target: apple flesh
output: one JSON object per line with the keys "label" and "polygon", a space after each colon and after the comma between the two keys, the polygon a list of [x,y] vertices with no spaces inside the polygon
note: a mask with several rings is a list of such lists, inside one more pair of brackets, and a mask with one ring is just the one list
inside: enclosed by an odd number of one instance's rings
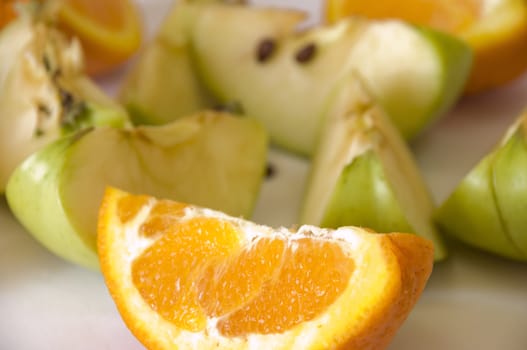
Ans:
{"label": "apple flesh", "polygon": [[312,163],[300,217],[300,223],[332,228],[344,226],[361,226],[370,228],[377,232],[405,232],[414,233],[429,239],[434,243],[436,261],[446,258],[446,250],[433,221],[434,206],[430,193],[406,144],[378,104],[360,82],[360,78],[345,79],[331,100],[324,129]]}
{"label": "apple flesh", "polygon": [[160,125],[174,120],[215,104],[196,74],[191,54],[191,44],[188,38],[188,20],[193,17],[194,7],[182,5],[175,10],[169,13],[168,17],[161,26],[155,36],[142,51],[138,59],[126,76],[119,92],[118,99],[127,109],[134,124],[143,124]]}
{"label": "apple flesh", "polygon": [[121,129],[105,127],[90,129],[63,138],[45,147],[29,157],[15,170],[8,183],[6,195],[9,206],[16,217],[36,239],[57,255],[84,266],[98,267],[95,244],[98,207],[106,186],[111,186],[135,193],[141,193],[173,199],[219,210],[235,216],[249,217],[254,207],[266,166],[268,136],[263,128],[253,119],[235,117],[227,113],[202,112],[165,125]]}
{"label": "apple flesh", "polygon": [[275,144],[304,155],[313,154],[326,111],[328,100],[343,80],[360,76],[368,88],[406,139],[411,139],[449,108],[461,94],[471,66],[471,53],[469,48],[459,40],[441,33],[396,21],[371,21],[359,18],[348,18],[330,26],[318,26],[301,32],[297,30],[304,18],[303,14],[295,11],[275,8],[258,8],[243,6],[210,6],[202,6],[190,23],[189,35],[196,66],[203,83],[220,102],[237,101],[247,114],[260,120],[269,131],[272,140]]}
{"label": "apple flesh", "polygon": [[516,260],[527,261],[527,218],[525,214],[527,209],[527,128],[527,110],[520,117],[509,129],[499,144],[474,167],[463,179],[440,207],[436,215],[436,220],[440,228],[447,234],[471,246],[508,258]]}
{"label": "apple flesh", "polygon": [[16,166],[32,153],[68,133],[93,125],[105,125],[121,127],[128,123],[128,117],[125,110],[108,97],[84,74],[81,49],[77,41],[68,39],[51,25],[23,15],[0,32],[0,54],[2,61],[0,67],[0,193],[3,193],[9,177]]}

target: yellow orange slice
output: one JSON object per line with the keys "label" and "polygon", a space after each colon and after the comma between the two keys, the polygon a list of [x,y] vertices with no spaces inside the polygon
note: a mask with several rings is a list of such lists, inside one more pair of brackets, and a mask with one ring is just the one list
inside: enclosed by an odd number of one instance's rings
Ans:
{"label": "yellow orange slice", "polygon": [[57,20],[61,29],[79,38],[85,52],[87,72],[93,75],[104,73],[127,60],[140,47],[142,35],[141,19],[137,8],[133,0],[107,0],[103,1],[85,0],[58,0]]}
{"label": "yellow orange slice", "polygon": [[331,22],[350,15],[362,15],[372,18],[396,18],[442,30],[463,39],[470,45],[474,52],[474,64],[470,78],[466,88],[466,93],[474,93],[501,86],[522,75],[527,69],[527,2],[523,0],[382,0],[374,1],[352,0],[326,0],[326,18]]}
{"label": "yellow orange slice", "polygon": [[433,248],[430,242],[415,235],[399,233],[377,234],[358,228],[350,227],[328,230],[305,225],[293,231],[283,228],[274,229],[203,208],[142,195],[133,195],[110,187],[106,191],[100,210],[98,230],[98,248],[102,270],[109,290],[126,324],[140,341],[149,349],[326,349],[331,348],[362,349],[384,349],[417,301],[432,270]]}

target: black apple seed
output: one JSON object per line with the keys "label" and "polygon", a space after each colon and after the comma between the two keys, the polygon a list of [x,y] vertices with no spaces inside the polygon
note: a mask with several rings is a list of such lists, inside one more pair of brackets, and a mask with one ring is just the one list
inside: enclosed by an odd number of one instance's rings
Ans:
{"label": "black apple seed", "polygon": [[295,56],[295,60],[299,63],[303,64],[308,62],[313,59],[313,58],[316,53],[316,45],[313,43],[308,43],[302,47],[298,50]]}
{"label": "black apple seed", "polygon": [[275,41],[273,39],[269,38],[263,38],[258,45],[256,53],[256,57],[257,61],[262,63],[268,60],[272,55],[275,49],[276,45]]}

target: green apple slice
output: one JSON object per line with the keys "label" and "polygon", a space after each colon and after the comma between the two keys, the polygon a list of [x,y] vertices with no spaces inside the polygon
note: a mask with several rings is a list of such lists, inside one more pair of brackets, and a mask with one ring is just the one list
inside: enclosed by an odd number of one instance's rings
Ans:
{"label": "green apple slice", "polygon": [[243,6],[201,6],[190,25],[190,39],[197,68],[203,82],[221,102],[238,101],[246,113],[260,120],[269,131],[274,143],[301,154],[311,155],[314,151],[327,99],[342,79],[353,77],[348,73],[356,70],[405,138],[410,139],[452,105],[463,89],[471,64],[471,53],[469,48],[459,40],[441,33],[396,21],[371,21],[359,18],[349,18],[330,26],[319,26],[301,32],[296,29],[304,18],[303,14],[295,11],[275,8],[258,8]]}
{"label": "green apple slice", "polygon": [[0,32],[0,55],[2,61],[0,67],[0,193],[3,193],[10,174],[19,163],[28,156],[45,145],[70,132],[92,125],[107,125],[120,127],[129,123],[125,110],[109,98],[84,74],[81,49],[77,41],[68,39],[54,28],[46,23],[27,16],[22,16]]}
{"label": "green apple slice", "polygon": [[126,75],[118,94],[118,98],[128,111],[134,124],[161,125],[200,110],[218,105],[217,101],[211,96],[197,75],[191,52],[192,45],[189,39],[189,32],[191,23],[199,7],[185,5],[190,4],[218,3],[243,4],[244,0],[183,0],[178,2],[174,9],[170,11],[152,40],[141,50],[137,61]]}
{"label": "green apple slice", "polygon": [[527,160],[526,130],[527,116],[527,111],[509,129],[498,146],[479,162],[464,178],[440,207],[436,216],[437,223],[444,232],[471,246],[511,259],[527,261],[527,218],[525,214],[527,207],[527,180],[526,176]]}
{"label": "green apple slice", "polygon": [[361,84],[359,78],[355,77],[339,87],[327,110],[328,118],[313,160],[299,222],[324,227],[337,227],[349,225],[368,227],[378,232],[408,232],[420,235],[433,241],[435,246],[435,260],[443,260],[446,256],[446,250],[433,222],[434,205],[427,187],[411,154],[402,138],[383,111]]}
{"label": "green apple slice", "polygon": [[158,125],[163,124],[197,111],[214,104],[196,74],[190,51],[190,43],[188,39],[188,22],[193,16],[194,7],[182,5],[171,11],[154,38],[141,52],[137,61],[125,78],[119,93],[119,99],[129,112],[133,122],[137,124],[149,124]]}
{"label": "green apple slice", "polygon": [[527,214],[527,172],[527,128],[527,114],[525,114],[514,133],[511,135],[506,144],[499,149],[494,161],[493,172],[495,195],[496,201],[506,230],[515,247],[520,251],[523,259],[527,261]]}
{"label": "green apple slice", "polygon": [[251,215],[265,171],[268,139],[265,131],[255,120],[235,117],[226,113],[203,112],[162,126],[138,127],[134,129],[121,129],[104,127],[87,130],[61,139],[47,146],[29,157],[15,170],[8,183],[6,195],[9,206],[15,215],[31,234],[50,250],[61,257],[84,266],[96,267],[98,263],[95,248],[97,212],[105,187],[109,185],[135,193],[143,193],[195,204],[223,211],[231,215],[247,217]]}

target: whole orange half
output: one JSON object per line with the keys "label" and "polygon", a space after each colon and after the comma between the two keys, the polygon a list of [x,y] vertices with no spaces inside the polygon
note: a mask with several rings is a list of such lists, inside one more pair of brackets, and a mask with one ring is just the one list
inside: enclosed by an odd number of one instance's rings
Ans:
{"label": "whole orange half", "polygon": [[471,75],[466,87],[466,93],[475,93],[504,85],[523,74],[527,69],[527,2],[523,0],[380,0],[374,1],[352,0],[326,0],[326,18],[331,22],[350,15],[361,15],[373,18],[392,18],[405,20],[417,24],[429,26],[441,30],[465,40],[470,45],[474,52],[474,63]]}

